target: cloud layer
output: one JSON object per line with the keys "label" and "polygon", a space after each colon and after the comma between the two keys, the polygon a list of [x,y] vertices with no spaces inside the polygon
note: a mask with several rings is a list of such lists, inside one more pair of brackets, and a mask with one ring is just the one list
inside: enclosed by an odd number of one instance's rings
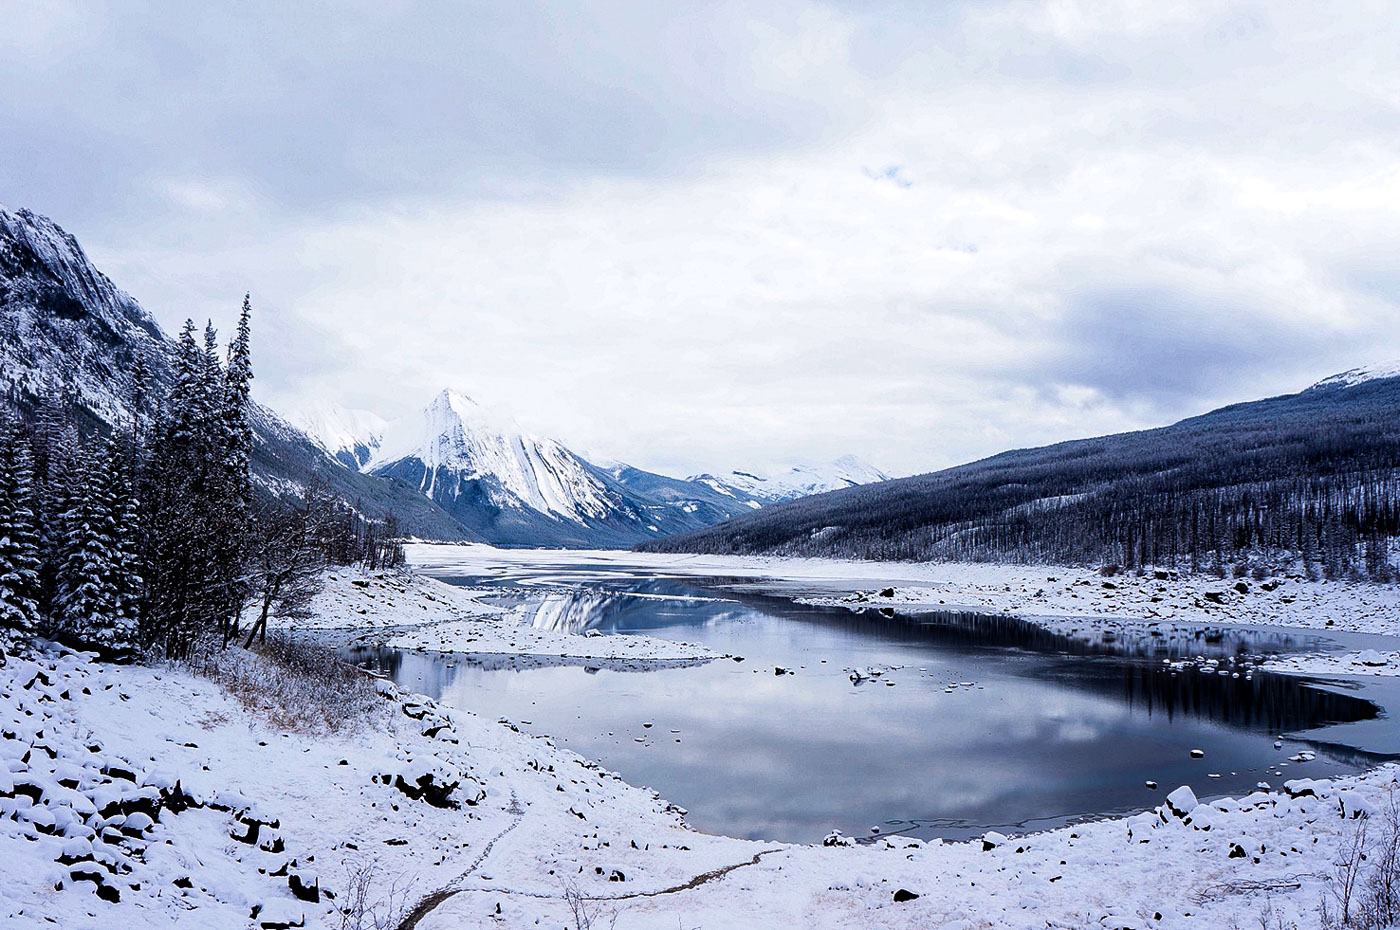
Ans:
{"label": "cloud layer", "polygon": [[1220,403],[1298,388],[1330,372],[1400,355],[1396,212],[1400,204],[1400,32],[1382,4],[1050,2],[775,4],[756,19],[751,5],[617,5],[584,14],[576,5],[176,5],[143,14],[92,4],[18,6],[0,43],[0,80],[21,91],[0,96],[0,200],[46,212],[83,239],[99,262],[169,325],[189,314],[228,320],[246,288],[260,307],[259,391],[277,406],[314,394],[396,415],[449,383],[583,449],[678,473],[858,453],[891,470],[916,472],[1019,446],[1168,421]]}

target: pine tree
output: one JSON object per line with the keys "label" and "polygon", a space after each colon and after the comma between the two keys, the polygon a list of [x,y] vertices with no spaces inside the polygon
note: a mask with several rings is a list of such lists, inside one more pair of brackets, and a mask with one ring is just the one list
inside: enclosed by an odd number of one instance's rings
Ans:
{"label": "pine tree", "polygon": [[81,479],[63,516],[57,569],[56,624],[59,635],[76,642],[98,644],[103,635],[118,621],[112,547],[115,530],[112,518],[113,505],[102,459],[91,449],[80,456]]}
{"label": "pine tree", "polygon": [[134,657],[139,651],[139,619],[142,587],[139,550],[139,510],[131,478],[134,450],[122,439],[114,437],[107,443],[101,475],[104,486],[101,497],[110,502],[111,603],[112,609],[107,626],[93,631],[91,640],[108,655],[120,658]]}
{"label": "pine tree", "polygon": [[223,412],[225,431],[229,444],[227,466],[231,474],[235,499],[245,507],[251,503],[251,484],[249,474],[249,463],[253,441],[253,433],[250,415],[251,404],[250,389],[253,377],[250,344],[250,296],[245,294],[235,339],[230,343],[226,370]]}
{"label": "pine tree", "polygon": [[222,421],[219,478],[216,488],[215,515],[219,527],[217,561],[219,567],[220,629],[226,643],[236,633],[239,615],[248,594],[243,568],[248,556],[249,534],[253,497],[250,469],[253,434],[250,416],[250,383],[253,378],[250,347],[250,296],[245,294],[236,336],[229,344],[227,365],[223,373],[220,415]]}
{"label": "pine tree", "polygon": [[59,390],[51,390],[40,401],[36,426],[31,439],[34,492],[33,499],[34,519],[38,537],[40,562],[37,600],[41,617],[45,618],[42,631],[51,633],[56,612],[57,569],[60,559],[62,516],[68,507],[78,444],[70,408]]}
{"label": "pine tree", "polygon": [[39,592],[40,549],[32,508],[32,477],[29,446],[18,424],[7,424],[0,436],[0,647],[5,647],[14,640],[38,632],[42,619],[37,599]]}

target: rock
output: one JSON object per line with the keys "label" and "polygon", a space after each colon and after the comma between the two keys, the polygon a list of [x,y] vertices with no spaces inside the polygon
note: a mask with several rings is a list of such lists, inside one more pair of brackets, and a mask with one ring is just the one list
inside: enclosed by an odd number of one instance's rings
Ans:
{"label": "rock", "polygon": [[982,840],[982,845],[983,851],[990,851],[1006,843],[1008,838],[1005,835],[995,831],[991,831],[983,835]]}
{"label": "rock", "polygon": [[1388,660],[1384,654],[1374,649],[1368,649],[1359,653],[1354,660],[1354,663],[1372,667],[1384,666],[1388,664]]}
{"label": "rock", "polygon": [[256,925],[264,930],[288,930],[305,926],[304,912],[297,902],[279,898],[274,898],[254,907],[250,915]]}
{"label": "rock", "polygon": [[1169,811],[1180,818],[1185,818],[1200,804],[1191,787],[1184,785],[1172,791],[1166,798],[1166,805]]}
{"label": "rock", "polygon": [[1248,594],[1250,590],[1249,586],[1246,582],[1240,581],[1234,585],[1234,590],[1241,594]]}
{"label": "rock", "polygon": [[893,898],[894,903],[902,903],[920,898],[920,894],[908,890],[903,888],[894,891]]}
{"label": "rock", "polygon": [[855,840],[849,837],[844,836],[839,830],[833,830],[822,840],[822,845],[826,847],[847,847],[856,845]]}
{"label": "rock", "polygon": [[317,874],[304,870],[291,870],[288,875],[288,882],[289,888],[294,897],[310,903],[319,903],[320,899],[319,881]]}
{"label": "rock", "polygon": [[1203,750],[1199,749],[1191,749],[1190,752],[1190,758],[1196,759],[1203,758],[1205,754]]}
{"label": "rock", "polygon": [[1206,804],[1197,804],[1183,822],[1199,831],[1210,831],[1214,826],[1218,812]]}
{"label": "rock", "polygon": [[879,596],[883,598],[891,598],[895,597],[896,592],[893,587],[888,587],[883,589],[879,592]]}
{"label": "rock", "polygon": [[1147,780],[1145,783],[1145,787],[1150,790],[1156,790],[1158,787],[1158,783],[1153,780]]}
{"label": "rock", "polygon": [[1204,592],[1202,596],[1207,601],[1218,604],[1224,604],[1224,592]]}

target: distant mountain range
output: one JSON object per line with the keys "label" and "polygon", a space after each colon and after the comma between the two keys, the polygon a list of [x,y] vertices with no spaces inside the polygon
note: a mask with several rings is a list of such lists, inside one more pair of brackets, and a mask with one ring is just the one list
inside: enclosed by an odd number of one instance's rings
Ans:
{"label": "distant mountain range", "polygon": [[[349,504],[374,519],[393,513],[406,533],[429,539],[480,541],[501,545],[616,547],[706,526],[811,489],[882,479],[881,473],[851,458],[824,469],[797,469],[769,480],[737,472],[728,478],[676,479],[620,464],[596,466],[553,440],[530,436],[508,419],[487,412],[464,395],[445,390],[417,417],[391,424],[371,413],[325,404],[306,407],[285,420],[263,405],[255,406],[254,478],[268,494],[295,494],[314,474]],[[104,430],[132,424],[137,360],[160,384],[168,384],[174,343],[140,305],[93,266],[75,238],[42,215],[0,207],[0,392],[20,412],[33,411],[45,396],[61,394],[84,419],[86,430]]]}
{"label": "distant mountain range", "polygon": [[695,476],[691,480],[747,495],[766,504],[787,501],[810,495],[889,480],[890,476],[852,455],[846,455],[826,465],[798,465],[774,472],[732,471],[720,476],[705,474]]}
{"label": "distant mountain range", "polygon": [[894,559],[1096,563],[1127,568],[1153,565],[1218,571],[1303,571],[1338,578],[1364,577],[1387,580],[1397,575],[1392,552],[1400,532],[1400,362],[1335,374],[1298,393],[1229,406],[1164,427],[1013,451],[942,471],[839,490],[775,504],[719,525],[645,544],[652,550]]}
{"label": "distant mountain range", "polygon": [[680,479],[649,472],[624,463],[596,464],[573,452],[556,440],[530,435],[509,418],[488,410],[459,391],[444,390],[417,415],[390,424],[373,414],[322,403],[292,416],[328,453],[347,465],[373,475],[395,478],[420,490],[473,534],[503,545],[607,546],[628,544],[710,525],[819,488],[846,487],[886,476],[852,456],[824,468],[797,467],[769,478],[735,471],[731,482],[708,475]]}

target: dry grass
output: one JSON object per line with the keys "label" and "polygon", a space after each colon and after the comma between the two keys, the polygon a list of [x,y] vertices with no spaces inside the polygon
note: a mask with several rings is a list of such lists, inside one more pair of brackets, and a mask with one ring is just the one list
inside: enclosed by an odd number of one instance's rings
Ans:
{"label": "dry grass", "polygon": [[249,711],[266,719],[276,730],[316,734],[359,730],[385,722],[391,710],[377,692],[370,677],[342,661],[331,649],[278,634],[248,650],[232,645],[223,649],[214,644],[198,651],[185,663],[190,669],[218,683]]}

